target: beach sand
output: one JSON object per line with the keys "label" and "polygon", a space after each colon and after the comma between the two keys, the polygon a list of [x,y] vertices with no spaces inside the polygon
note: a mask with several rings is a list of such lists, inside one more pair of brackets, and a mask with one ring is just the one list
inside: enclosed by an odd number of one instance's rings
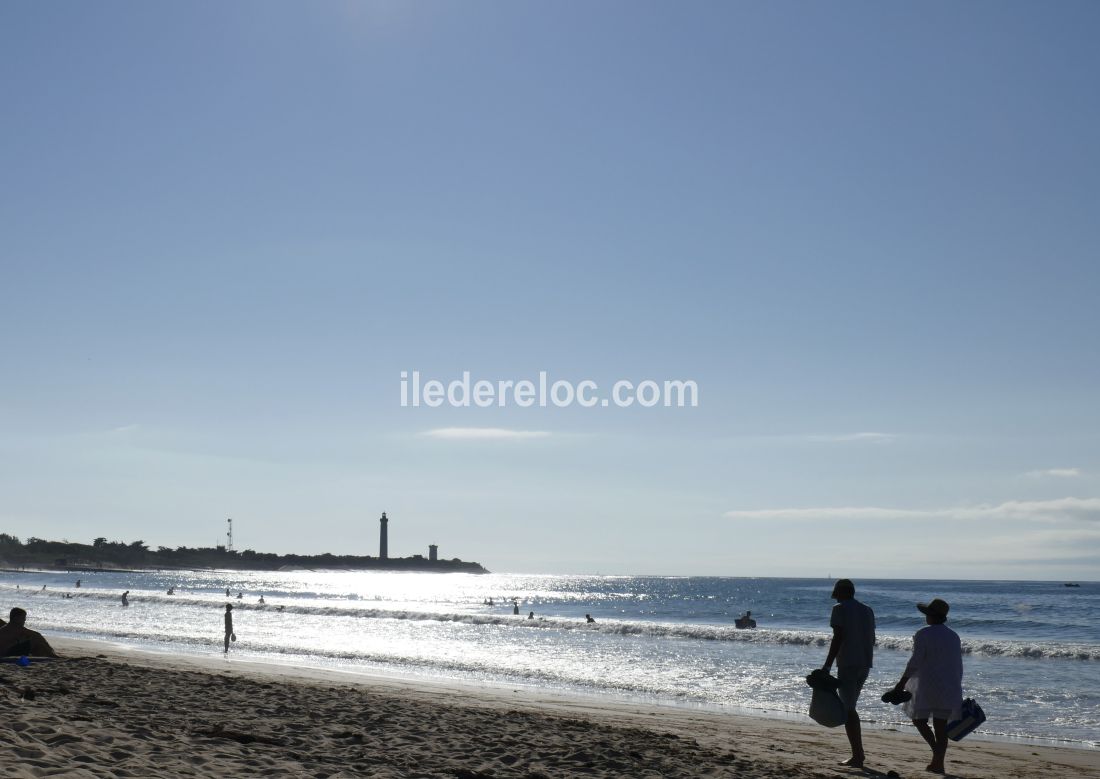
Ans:
{"label": "beach sand", "polygon": [[[0,664],[0,698],[9,717],[0,731],[0,778],[30,777],[448,777],[452,779],[484,779],[490,777],[721,777],[806,779],[824,777],[924,776],[930,752],[914,732],[866,731],[868,766],[864,771],[837,767],[847,748],[844,732],[802,723],[697,710],[551,695],[528,690],[400,680],[206,657],[183,657],[131,651],[107,643],[56,641],[66,660],[23,667]],[[1100,777],[1100,752],[969,739],[948,749],[948,775],[973,779],[1024,779]]]}

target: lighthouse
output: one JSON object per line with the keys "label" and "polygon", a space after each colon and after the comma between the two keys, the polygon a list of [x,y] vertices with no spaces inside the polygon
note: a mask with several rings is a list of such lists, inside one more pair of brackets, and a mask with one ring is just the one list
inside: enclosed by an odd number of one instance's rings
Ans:
{"label": "lighthouse", "polygon": [[388,532],[387,534],[388,519],[385,512],[383,512],[380,521],[380,531],[379,558],[382,560],[388,560]]}

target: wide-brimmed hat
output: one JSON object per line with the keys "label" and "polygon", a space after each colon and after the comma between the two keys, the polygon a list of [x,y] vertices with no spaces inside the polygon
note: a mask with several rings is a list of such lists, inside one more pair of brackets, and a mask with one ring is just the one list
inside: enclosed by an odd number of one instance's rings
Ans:
{"label": "wide-brimmed hat", "polygon": [[946,618],[950,608],[949,604],[941,599],[937,598],[927,603],[917,603],[918,610],[927,615],[931,615],[937,617]]}

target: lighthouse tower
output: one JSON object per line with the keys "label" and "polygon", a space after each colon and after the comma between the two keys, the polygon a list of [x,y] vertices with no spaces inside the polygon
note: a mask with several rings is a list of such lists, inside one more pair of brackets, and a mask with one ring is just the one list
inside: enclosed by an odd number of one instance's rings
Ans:
{"label": "lighthouse tower", "polygon": [[385,512],[383,512],[380,521],[380,531],[379,558],[382,560],[388,560],[388,519]]}

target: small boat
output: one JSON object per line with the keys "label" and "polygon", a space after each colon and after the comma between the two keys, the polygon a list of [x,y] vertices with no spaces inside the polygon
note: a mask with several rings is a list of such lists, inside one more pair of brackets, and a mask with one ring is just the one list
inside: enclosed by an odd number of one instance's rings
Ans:
{"label": "small boat", "polygon": [[1075,587],[1080,587],[1080,584],[1076,583],[1065,583],[1064,586],[1067,587],[1072,587],[1077,588]]}

